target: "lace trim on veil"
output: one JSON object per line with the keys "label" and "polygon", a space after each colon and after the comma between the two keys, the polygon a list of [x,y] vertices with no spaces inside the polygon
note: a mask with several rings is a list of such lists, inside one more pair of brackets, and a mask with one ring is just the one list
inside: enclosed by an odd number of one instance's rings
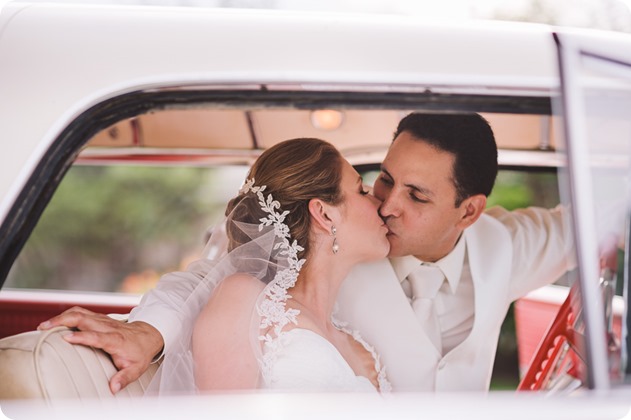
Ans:
{"label": "lace trim on veil", "polygon": [[[239,192],[245,194],[250,192],[256,194],[261,208],[268,216],[259,219],[259,232],[266,227],[273,226],[275,235],[281,240],[274,245],[274,249],[287,259],[288,267],[277,271],[273,279],[265,288],[263,292],[263,298],[257,306],[257,312],[261,319],[259,326],[261,333],[258,338],[268,350],[262,353],[261,370],[264,381],[268,381],[271,376],[274,363],[278,354],[283,348],[281,337],[284,333],[283,328],[290,323],[297,325],[297,317],[300,313],[299,309],[287,308],[286,303],[291,297],[287,290],[295,285],[300,270],[305,263],[305,259],[298,259],[298,253],[304,249],[296,241],[290,242],[291,238],[289,228],[284,222],[285,218],[289,211],[280,211],[280,203],[273,199],[272,194],[263,194],[267,186],[255,186],[255,179],[248,179]],[[333,323],[342,331],[350,335],[364,347],[372,356],[375,362],[375,369],[378,375],[379,391],[386,392],[391,391],[391,385],[386,376],[385,366],[381,365],[379,357],[373,347],[363,340],[357,331],[347,329],[344,324],[332,317]]]}
{"label": "lace trim on veil", "polygon": [[277,271],[273,280],[265,287],[263,299],[257,307],[258,314],[261,318],[259,328],[266,333],[259,336],[259,340],[268,345],[271,350],[263,354],[262,363],[262,372],[264,379],[269,377],[273,361],[278,350],[276,339],[280,337],[285,326],[290,323],[297,324],[296,316],[301,312],[296,309],[286,308],[286,302],[291,296],[286,291],[295,285],[300,270],[306,259],[298,259],[297,254],[304,249],[295,240],[290,243],[291,238],[288,226],[284,224],[284,220],[289,211],[278,212],[281,203],[273,199],[272,194],[264,195],[266,186],[254,186],[255,180],[249,178],[239,192],[243,194],[251,192],[257,195],[262,210],[269,215],[260,219],[259,231],[266,227],[273,226],[275,235],[281,241],[274,245],[274,250],[279,250],[279,255],[286,256],[288,263],[288,267]]}

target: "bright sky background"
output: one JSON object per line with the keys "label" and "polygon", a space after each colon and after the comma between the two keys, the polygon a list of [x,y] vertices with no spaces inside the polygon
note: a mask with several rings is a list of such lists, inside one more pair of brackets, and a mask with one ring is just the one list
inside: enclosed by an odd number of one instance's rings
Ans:
{"label": "bright sky background", "polygon": [[[631,32],[631,0],[56,0],[63,3],[99,3],[211,7],[273,8],[299,10],[400,14],[421,16],[430,19],[453,20],[480,19],[493,19],[531,21],[558,25],[586,27]],[[33,2],[53,2],[50,0],[29,0]],[[0,0],[1,5],[9,0]]]}

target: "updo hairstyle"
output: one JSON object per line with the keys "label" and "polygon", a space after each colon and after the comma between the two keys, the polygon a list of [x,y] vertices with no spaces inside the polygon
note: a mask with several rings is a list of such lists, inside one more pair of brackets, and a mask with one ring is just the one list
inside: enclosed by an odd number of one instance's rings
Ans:
{"label": "updo hairstyle", "polygon": [[[264,196],[270,194],[280,203],[281,211],[289,211],[284,221],[289,228],[292,239],[305,249],[298,254],[299,259],[309,256],[310,244],[309,237],[311,222],[308,206],[310,200],[316,198],[335,206],[341,204],[344,200],[341,189],[342,156],[336,148],[326,141],[314,138],[298,138],[281,142],[263,152],[250,169],[247,178],[254,179],[256,186],[266,186]],[[260,218],[267,216],[261,209],[257,199],[243,199],[248,196],[252,197],[253,193],[241,194],[229,201],[225,215],[242,222],[258,224]],[[250,240],[241,230],[229,228],[227,232],[229,240],[229,251]]]}

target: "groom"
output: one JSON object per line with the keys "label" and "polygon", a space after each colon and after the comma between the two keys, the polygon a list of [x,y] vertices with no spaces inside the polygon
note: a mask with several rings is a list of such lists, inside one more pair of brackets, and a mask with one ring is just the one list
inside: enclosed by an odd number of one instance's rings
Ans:
{"label": "groom", "polygon": [[[497,172],[497,151],[492,129],[478,114],[426,114],[412,113],[400,122],[374,188],[374,195],[381,200],[380,214],[389,227],[390,259],[357,267],[344,284],[339,297],[339,319],[347,320],[379,352],[395,391],[484,391],[488,389],[501,325],[511,302],[532,290],[552,282],[575,265],[573,250],[561,208],[551,210],[531,208],[511,213],[498,207],[485,211],[486,199],[492,189]],[[67,341],[102,348],[110,354],[119,370],[110,380],[110,389],[115,393],[140,376],[161,349],[170,347],[177,334],[179,321],[172,308],[181,305],[196,283],[189,272],[167,274],[131,314],[129,323],[123,323],[75,307],[40,325],[42,329],[63,325],[79,328]],[[344,238],[338,238],[341,247]]]}
{"label": "groom", "polygon": [[552,210],[533,208],[511,212],[498,208],[486,209],[486,199],[493,187],[497,173],[497,151],[492,129],[480,115],[410,114],[400,122],[374,188],[374,195],[382,201],[379,212],[389,227],[389,260],[358,266],[342,285],[339,298],[339,318],[346,320],[377,348],[395,390],[451,391],[488,391],[501,326],[511,303],[534,289],[550,283],[575,266],[573,247],[562,207]]}

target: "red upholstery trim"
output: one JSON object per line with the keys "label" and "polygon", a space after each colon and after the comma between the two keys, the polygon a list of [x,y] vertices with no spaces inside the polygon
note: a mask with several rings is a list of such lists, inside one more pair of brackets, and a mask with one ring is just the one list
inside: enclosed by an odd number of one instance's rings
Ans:
{"label": "red upholstery trim", "polygon": [[81,306],[95,312],[107,314],[113,313],[124,314],[129,313],[136,304],[130,302],[130,299],[121,299],[120,303],[115,302],[114,299],[109,298],[99,302],[93,298],[82,301],[80,296],[72,294],[52,293],[46,298],[47,293],[34,293],[32,299],[28,298],[30,293],[26,291],[17,295],[6,296],[0,293],[0,338],[1,338],[36,329],[40,323],[74,306]]}

